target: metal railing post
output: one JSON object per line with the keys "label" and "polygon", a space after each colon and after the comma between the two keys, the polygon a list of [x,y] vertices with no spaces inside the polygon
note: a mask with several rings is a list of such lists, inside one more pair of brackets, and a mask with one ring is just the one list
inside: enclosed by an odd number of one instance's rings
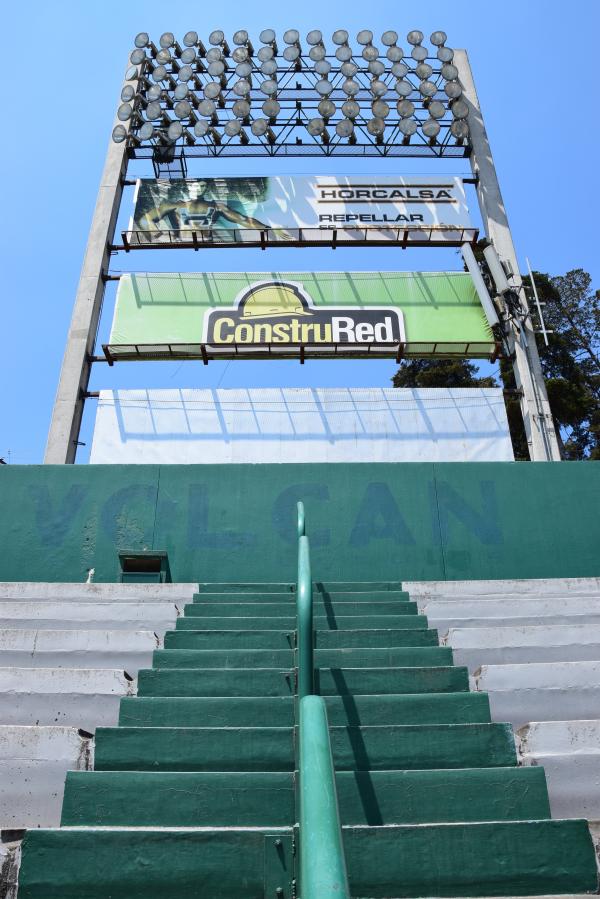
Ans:
{"label": "metal railing post", "polygon": [[314,690],[313,611],[312,578],[310,560],[309,539],[303,534],[299,539],[298,557],[297,608],[298,644],[297,648],[298,658],[298,696],[299,702],[304,697],[312,694]]}
{"label": "metal railing post", "polygon": [[305,536],[305,511],[303,502],[297,502],[297,532],[298,538]]}
{"label": "metal railing post", "polygon": [[332,755],[325,702],[320,696],[306,696],[300,700],[299,753],[300,759],[300,894],[303,899],[349,899],[350,895],[347,876]]}

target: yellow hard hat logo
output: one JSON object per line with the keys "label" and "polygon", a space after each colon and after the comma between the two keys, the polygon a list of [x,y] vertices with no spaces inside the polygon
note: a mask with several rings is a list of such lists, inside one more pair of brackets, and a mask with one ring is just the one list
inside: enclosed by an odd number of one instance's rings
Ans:
{"label": "yellow hard hat logo", "polygon": [[239,306],[242,320],[261,318],[269,318],[277,316],[309,316],[313,314],[309,309],[306,301],[294,284],[282,282],[272,282],[251,287],[241,300]]}

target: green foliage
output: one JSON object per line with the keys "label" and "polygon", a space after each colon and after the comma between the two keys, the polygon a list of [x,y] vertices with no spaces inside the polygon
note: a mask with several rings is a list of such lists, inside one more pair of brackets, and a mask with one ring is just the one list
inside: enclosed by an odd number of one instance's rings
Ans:
{"label": "green foliage", "polygon": [[464,359],[447,359],[443,360],[425,359],[404,360],[392,380],[394,387],[405,388],[425,387],[429,388],[440,387],[454,388],[475,387],[493,387],[498,385],[493,377],[479,377],[477,373],[478,369],[474,364]]}

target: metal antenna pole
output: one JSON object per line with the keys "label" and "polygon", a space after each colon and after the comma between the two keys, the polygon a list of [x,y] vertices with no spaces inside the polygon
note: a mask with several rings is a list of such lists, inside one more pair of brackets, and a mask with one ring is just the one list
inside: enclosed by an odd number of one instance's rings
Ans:
{"label": "metal antenna pole", "polygon": [[[518,261],[483,119],[466,50],[455,50],[453,63],[457,66],[465,100],[469,107],[469,124],[472,146],[471,163],[472,171],[477,177],[477,191],[480,209],[487,237],[492,241],[500,258],[509,262],[514,274],[512,280],[514,288],[518,291],[523,306],[527,310],[527,302],[521,289]],[[513,367],[517,386],[523,392],[520,402],[531,461],[559,461],[561,457],[530,317],[516,325],[511,319],[509,339],[509,346],[514,355]]]}
{"label": "metal antenna pole", "polygon": [[[109,145],[97,198],[78,286],[52,415],[44,460],[45,464],[73,463],[75,459],[87,388],[91,372],[91,362],[105,287],[102,274],[108,270],[109,248],[113,239],[122,193],[122,183],[127,167],[126,141],[118,144],[111,139]],[[115,119],[115,124],[126,124]]]}

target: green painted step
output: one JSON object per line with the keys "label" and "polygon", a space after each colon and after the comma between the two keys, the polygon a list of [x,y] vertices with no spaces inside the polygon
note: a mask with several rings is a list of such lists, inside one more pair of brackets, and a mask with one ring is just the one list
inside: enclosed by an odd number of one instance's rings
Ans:
{"label": "green painted step", "polygon": [[[259,826],[291,826],[295,820],[294,777],[291,773],[273,772],[249,773],[227,772],[68,772],[66,780],[61,824],[78,826]],[[336,776],[341,817],[344,824],[382,825],[408,823],[525,820],[550,818],[550,812],[544,770],[537,767],[509,768],[479,768],[459,770],[339,771]]]}
{"label": "green painted step", "polygon": [[[188,603],[184,609],[184,616],[189,617],[239,617],[243,616],[256,617],[270,617],[295,616],[295,603],[269,602],[242,603],[236,602],[202,602]],[[337,618],[343,616],[361,615],[365,616],[404,615],[417,615],[418,611],[416,602],[405,601],[399,602],[371,602],[350,601],[342,603],[315,603],[315,617]]]}
{"label": "green painted step", "polygon": [[[276,649],[293,648],[295,644],[295,631],[225,630],[203,630],[185,631],[167,631],[164,640],[165,649],[225,649],[229,648],[252,649]],[[394,629],[382,630],[330,631],[317,631],[315,636],[317,648],[339,648],[362,647],[369,648],[411,646],[438,646],[438,634],[436,629]]]}
{"label": "green painted step", "polygon": [[125,727],[105,728],[96,729],[95,750],[95,770],[160,771],[294,771],[293,727],[210,728],[131,728]]}
{"label": "green painted step", "polygon": [[[411,600],[408,591],[378,591],[370,590],[366,592],[320,592],[313,589],[313,599],[315,603],[328,604],[333,601],[337,603],[354,602],[403,602]],[[295,593],[288,591],[281,593],[209,593],[205,592],[193,594],[192,602],[232,602],[250,605],[256,602],[273,603],[281,603],[295,607],[296,597]]]}
{"label": "green painted step", "polygon": [[207,826],[254,827],[293,826],[295,819],[294,774],[281,772],[148,772],[129,771],[125,772],[68,772],[65,787],[61,825],[88,826]]}
{"label": "green painted step", "polygon": [[[266,727],[294,726],[294,697],[126,697],[121,700],[119,726],[155,727],[252,726]],[[326,697],[329,725],[360,724],[364,725],[399,724],[454,724],[491,722],[487,693],[460,693],[336,696]]]}
{"label": "green painted step", "polygon": [[386,827],[344,827],[343,832],[351,895],[373,899],[432,896],[437,897],[478,897],[590,893],[597,889],[597,873],[593,847],[586,821],[577,820],[545,820],[540,821],[482,823],[405,825]]}
{"label": "green painted step", "polygon": [[[296,586],[295,582],[258,582],[254,583],[242,582],[199,582],[199,592],[228,593],[247,592],[251,593],[270,592],[295,592]],[[330,581],[326,582],[314,581],[313,590],[320,592],[326,591],[339,592],[402,591],[402,584],[398,581]]]}
{"label": "green painted step", "polygon": [[[156,728],[117,727],[97,729],[95,745],[95,771],[153,771],[289,771],[294,769],[293,733],[290,727],[202,727]],[[383,770],[476,767],[493,767],[517,765],[511,725],[494,724],[360,726],[330,727],[331,743],[336,770]]]}
{"label": "green painted step", "polygon": [[[153,651],[153,668],[221,669],[238,668],[283,668],[293,663],[294,654],[291,649],[166,649]],[[315,649],[315,667],[412,667],[445,666],[452,665],[452,651],[450,647],[427,646],[419,647]]]}
{"label": "green painted step", "polygon": [[280,899],[290,899],[293,862],[290,829],[249,830],[151,829],[76,829],[28,831],[23,844],[23,855],[20,873],[19,899],[162,899],[263,899],[267,896],[275,896],[278,885],[285,889]]}
{"label": "green painted step", "polygon": [[[256,630],[294,631],[296,627],[296,616],[265,617],[255,616],[221,617],[217,616],[187,617],[180,616],[176,622],[176,630]],[[316,615],[314,620],[315,630],[395,629],[428,629],[427,617],[422,615],[350,616],[335,615],[335,620]]]}
{"label": "green painted step", "polygon": [[[293,671],[288,669],[215,669],[211,670],[189,669],[141,669],[138,675],[138,696],[287,696],[295,693],[295,676]],[[365,695],[411,693],[443,693],[469,690],[468,671],[465,667],[448,666],[444,667],[406,668],[348,668],[320,669],[316,672],[316,682],[320,693],[325,696],[358,693]]]}

